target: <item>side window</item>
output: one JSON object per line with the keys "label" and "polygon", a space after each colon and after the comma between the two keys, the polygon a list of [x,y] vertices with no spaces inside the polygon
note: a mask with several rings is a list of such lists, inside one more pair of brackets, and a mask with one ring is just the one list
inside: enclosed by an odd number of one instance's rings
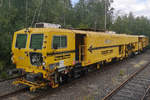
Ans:
{"label": "side window", "polygon": [[53,42],[52,48],[54,49],[57,45],[57,48],[60,48],[60,36],[53,36],[53,39],[52,44]]}
{"label": "side window", "polygon": [[67,37],[65,36],[61,36],[61,48],[66,48],[67,46]]}
{"label": "side window", "polygon": [[53,36],[53,42],[52,40],[53,45],[52,43],[52,48],[55,49],[56,47],[59,48],[66,48],[67,46],[67,36]]}

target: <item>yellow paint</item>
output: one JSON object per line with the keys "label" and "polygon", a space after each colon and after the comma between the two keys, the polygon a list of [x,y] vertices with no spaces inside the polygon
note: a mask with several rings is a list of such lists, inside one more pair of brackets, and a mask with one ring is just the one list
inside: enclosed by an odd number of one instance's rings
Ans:
{"label": "yellow paint", "polygon": [[44,83],[37,83],[39,84],[31,82],[30,82],[23,79],[19,79],[21,80],[17,80],[13,82],[14,85],[21,84],[22,84],[26,85],[30,87],[30,91],[33,91],[33,93],[36,89],[44,87],[48,84]]}

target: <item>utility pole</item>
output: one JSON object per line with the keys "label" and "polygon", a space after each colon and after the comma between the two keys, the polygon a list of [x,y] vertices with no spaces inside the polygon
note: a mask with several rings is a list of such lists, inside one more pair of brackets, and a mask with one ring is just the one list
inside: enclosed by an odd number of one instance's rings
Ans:
{"label": "utility pole", "polygon": [[107,5],[106,0],[105,1],[105,25],[104,23],[105,27],[105,30],[107,30]]}

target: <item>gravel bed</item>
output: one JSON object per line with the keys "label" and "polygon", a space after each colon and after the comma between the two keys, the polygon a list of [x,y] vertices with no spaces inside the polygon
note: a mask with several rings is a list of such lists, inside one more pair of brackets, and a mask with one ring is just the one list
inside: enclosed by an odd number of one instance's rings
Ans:
{"label": "gravel bed", "polygon": [[16,87],[16,86],[12,84],[13,80],[9,80],[9,81],[0,82],[0,95],[2,95],[15,91],[20,89],[21,88],[23,87]]}
{"label": "gravel bed", "polygon": [[115,88],[118,86],[130,76],[128,75],[130,75],[136,71],[142,66],[146,65],[150,60],[150,55],[149,57],[150,51],[150,50],[142,54],[138,55],[133,58],[129,58],[120,62],[115,63],[103,66],[104,67],[100,69],[100,71],[93,72],[88,74],[80,79],[75,83],[70,86],[63,88],[62,88],[56,93],[52,93],[47,96],[41,100],[100,100]]}
{"label": "gravel bed", "polygon": [[[60,87],[56,89],[50,89],[50,91],[49,95],[41,99],[42,100],[100,100],[115,88],[125,80],[127,79],[129,75],[130,75],[137,70],[142,66],[144,66],[149,60],[150,62],[150,55],[149,57],[150,51],[150,50],[149,50],[144,53],[136,56],[133,58],[129,58],[120,62],[115,63],[103,66],[99,71],[91,72],[86,75],[87,76],[82,77],[76,81],[75,82],[71,82]],[[37,95],[40,93],[35,94],[33,93],[27,92],[11,98],[6,99],[9,100],[29,100],[30,97],[35,97],[33,96]],[[0,94],[6,91],[11,92],[9,91],[17,89],[19,88],[11,85],[11,81],[9,81],[5,83],[0,83]],[[46,92],[42,92],[39,94],[44,93],[43,94]]]}

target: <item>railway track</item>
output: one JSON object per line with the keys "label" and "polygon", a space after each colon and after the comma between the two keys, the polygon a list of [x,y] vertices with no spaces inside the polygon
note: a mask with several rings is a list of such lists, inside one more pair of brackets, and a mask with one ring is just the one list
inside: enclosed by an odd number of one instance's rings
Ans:
{"label": "railway track", "polygon": [[[28,97],[31,98],[26,100],[39,100],[46,97],[51,94],[54,93],[56,93],[60,91],[60,89],[67,87],[72,86],[72,84],[74,84],[80,80],[82,78],[85,78],[81,76],[81,78],[73,79],[73,80],[67,83],[62,85],[59,87],[54,89],[50,88],[46,90],[42,91],[40,89],[39,94],[38,92],[35,96],[34,94],[33,97]],[[24,93],[28,92],[28,89],[26,88],[24,88],[10,93],[5,94],[0,96],[0,100],[7,100],[7,98],[11,97],[18,96],[22,93]],[[95,69],[93,69],[93,71],[88,72],[91,73],[95,71]]]}
{"label": "railway track", "polygon": [[23,93],[23,92],[27,91],[27,88],[23,88],[9,93],[3,94],[5,95],[0,95],[0,100],[6,99],[5,100],[10,97],[13,96],[15,96],[19,94],[19,93]]}
{"label": "railway track", "polygon": [[18,78],[24,77],[26,75],[19,75],[21,76],[17,76],[5,79],[0,80],[0,82],[3,82],[11,80]]}
{"label": "railway track", "polygon": [[150,75],[146,73],[149,73],[150,69],[150,62],[144,66],[137,71],[132,75],[118,87],[115,89],[101,100],[147,100],[145,99],[146,97],[146,96],[150,90]]}
{"label": "railway track", "polygon": [[149,86],[146,91],[142,99],[140,100],[150,100],[150,86]]}

